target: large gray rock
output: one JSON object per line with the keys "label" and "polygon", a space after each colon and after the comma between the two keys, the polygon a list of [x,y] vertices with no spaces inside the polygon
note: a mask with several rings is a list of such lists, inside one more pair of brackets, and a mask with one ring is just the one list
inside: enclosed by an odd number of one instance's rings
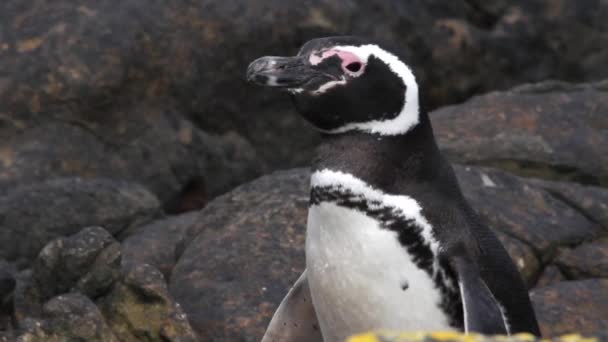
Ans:
{"label": "large gray rock", "polygon": [[275,173],[239,187],[211,202],[201,213],[199,220],[191,229],[186,240],[186,248],[173,271],[170,284],[170,292],[182,306],[190,322],[203,341],[259,341],[276,306],[304,268],[304,246],[305,222],[308,204],[308,173],[306,169]]}
{"label": "large gray rock", "polygon": [[39,115],[35,119],[15,114],[22,123],[18,125],[0,125],[0,134],[3,138],[3,145],[0,151],[0,194],[8,192],[16,186],[62,177],[103,178],[126,180],[144,185],[171,208],[178,208],[180,194],[185,191],[195,191],[204,200],[196,208],[203,207],[206,199],[217,195],[241,182],[257,176],[260,166],[250,145],[236,134],[217,136],[209,135],[182,118],[178,112],[159,105],[155,106],[139,104],[137,106],[90,112],[85,108],[63,113],[67,109],[57,109],[46,115]]}
{"label": "large gray rock", "polygon": [[23,333],[18,336],[18,341],[45,342],[78,341],[105,342],[117,342],[119,341],[108,326],[96,305],[87,297],[77,293],[71,293],[58,296],[45,303],[43,310],[43,315],[41,319],[28,319],[23,325]]}
{"label": "large gray rock", "polygon": [[608,231],[608,188],[593,186],[587,186],[569,182],[559,182],[536,179],[530,179],[529,182],[543,188],[557,198],[575,208],[584,215],[591,221],[598,223],[604,230]]}
{"label": "large gray rock", "polygon": [[17,277],[17,286],[14,292],[15,311],[11,314],[23,339],[31,338],[35,341],[61,341],[77,339],[100,341],[197,341],[196,337],[181,308],[168,293],[167,285],[160,271],[150,265],[127,260],[122,263],[120,246],[106,230],[91,226],[71,236],[59,238],[47,244],[38,257],[31,271],[21,272]]}
{"label": "large gray rock", "polygon": [[155,268],[147,264],[125,263],[123,270],[123,274],[120,280],[107,295],[97,301],[109,325],[120,341],[136,341],[140,340],[154,342],[194,342],[198,340],[179,304],[175,302],[169,294],[162,274]]}
{"label": "large gray rock", "polygon": [[131,262],[145,263],[156,267],[164,276],[168,280],[179,255],[179,247],[183,246],[185,237],[189,229],[196,224],[201,215],[199,212],[191,212],[165,218],[140,227],[135,233],[124,240],[121,247],[124,260]]}
{"label": "large gray rock", "polygon": [[604,239],[578,246],[572,249],[566,248],[561,249],[557,258],[556,263],[565,275],[570,279],[603,278],[608,278],[608,239]]}
{"label": "large gray rock", "polygon": [[600,342],[608,338],[608,295],[608,279],[591,279],[579,281],[568,281],[559,283],[546,287],[536,289],[531,292],[531,299],[537,315],[543,337],[552,337],[572,333],[578,333],[584,336],[596,336]]}
{"label": "large gray rock", "polygon": [[504,92],[497,92],[476,97],[460,105],[449,106],[433,112],[431,116],[440,147],[453,161],[499,167],[524,175],[547,179],[572,180],[588,184],[608,186],[608,115],[608,80],[601,83],[574,85],[556,82],[548,82],[520,87]]}
{"label": "large gray rock", "polygon": [[[594,237],[601,232],[599,227],[567,204],[555,198],[541,188],[529,183],[524,179],[512,175],[496,169],[485,168],[456,166],[455,170],[465,196],[473,207],[480,215],[483,221],[494,229],[517,239],[531,247],[542,263],[546,262],[553,257],[558,247],[575,244]],[[516,259],[516,264],[521,262]]]}
{"label": "large gray rock", "polygon": [[[281,0],[182,1],[178,4],[140,0],[114,1],[57,0],[50,2],[36,2],[24,7],[21,0],[5,0],[0,5],[0,108],[4,136],[19,140],[18,135],[4,133],[31,130],[30,119],[43,125],[62,124],[79,127],[67,137],[82,142],[104,154],[87,157],[79,154],[70,171],[57,166],[49,170],[50,159],[39,160],[37,168],[52,174],[101,172],[110,167],[99,162],[130,163],[128,167],[114,166],[116,171],[139,179],[138,171],[161,199],[184,184],[200,167],[190,160],[170,158],[171,152],[186,153],[187,147],[169,142],[175,131],[167,127],[159,141],[120,135],[120,126],[111,134],[100,126],[115,120],[124,123],[141,112],[164,113],[173,117],[188,116],[206,131],[223,132],[236,129],[254,143],[261,158],[277,167],[306,163],[309,153],[293,153],[305,150],[316,141],[315,136],[293,112],[288,97],[247,86],[243,76],[247,63],[261,55],[295,53],[303,42],[314,37],[348,33],[380,38],[398,46],[413,67],[432,106],[465,100],[472,94],[550,78],[578,81],[607,78],[608,41],[605,17],[608,5],[601,0],[561,1],[501,1],[464,0],[440,2],[417,1],[350,0],[338,2],[319,0],[307,0],[300,7]],[[143,166],[148,163],[159,164],[163,176],[155,181],[151,171]],[[152,147],[128,147],[122,143],[133,139]],[[137,124],[139,136],[145,135],[147,125]],[[72,155],[67,153],[60,156],[69,162]],[[172,165],[178,172],[174,177],[170,172]],[[49,143],[51,137],[38,140]],[[14,167],[25,172],[26,167]],[[139,157],[131,161],[128,156]]]}
{"label": "large gray rock", "polygon": [[112,234],[116,234],[149,220],[158,215],[160,211],[158,199],[143,187],[135,184],[102,179],[88,180],[71,178],[54,180],[27,186],[19,187],[0,197],[0,257],[10,260],[24,261],[21,264],[33,259],[47,242],[57,237],[74,234],[85,226],[101,225]]}
{"label": "large gray rock", "polygon": [[44,313],[43,304],[55,296],[71,292],[77,292],[92,298],[96,298],[108,292],[119,278],[121,261],[120,246],[108,232],[100,227],[88,227],[71,236],[58,238],[50,242],[44,247],[35,260],[31,272],[23,272],[18,278],[18,285],[14,295],[15,311],[15,317],[18,324],[23,324],[28,317],[40,318]]}

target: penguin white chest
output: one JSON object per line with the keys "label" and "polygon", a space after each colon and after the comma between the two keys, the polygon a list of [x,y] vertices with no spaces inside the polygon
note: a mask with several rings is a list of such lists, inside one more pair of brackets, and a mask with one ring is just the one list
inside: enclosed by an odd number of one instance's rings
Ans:
{"label": "penguin white chest", "polygon": [[454,330],[448,323],[448,316],[440,309],[441,295],[429,274],[414,263],[413,258],[399,242],[397,233],[381,227],[380,222],[355,209],[344,207],[328,202],[322,202],[309,208],[306,248],[306,260],[308,276],[313,301],[325,342],[341,341],[352,334],[375,329],[424,330]]}

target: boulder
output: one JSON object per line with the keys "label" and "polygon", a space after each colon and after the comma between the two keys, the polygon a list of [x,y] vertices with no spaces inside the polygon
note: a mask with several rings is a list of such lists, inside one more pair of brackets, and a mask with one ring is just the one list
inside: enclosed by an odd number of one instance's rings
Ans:
{"label": "boulder", "polygon": [[543,188],[561,201],[568,203],[572,207],[576,209],[582,214],[586,216],[589,220],[598,224],[606,231],[608,231],[608,189],[595,186],[587,186],[569,182],[559,182],[536,179],[530,179],[527,181]]}
{"label": "boulder", "polygon": [[[309,169],[295,169],[290,171],[277,172],[241,186],[209,203],[188,231],[177,254],[181,255],[171,275],[170,292],[182,306],[191,324],[202,339],[215,341],[256,340],[261,337],[276,307],[304,267],[304,254],[305,226],[308,203]],[[531,244],[538,242],[543,250],[552,249],[586,238],[594,232],[593,226],[582,216],[540,189],[526,183],[517,177],[493,169],[457,166],[456,171],[471,204],[479,210],[482,220],[495,230],[530,286],[535,283],[542,266],[537,249]],[[565,227],[557,224],[563,220],[569,225]]]}
{"label": "boulder", "polygon": [[62,341],[76,339],[99,341],[197,341],[196,335],[190,326],[180,306],[169,295],[163,275],[153,266],[128,260],[121,263],[121,251],[119,243],[106,231],[99,227],[89,227],[69,237],[59,238],[47,244],[36,260],[32,269],[21,272],[17,277],[17,286],[14,292],[15,309],[12,318],[17,324],[21,339],[37,341]]}
{"label": "boulder", "polygon": [[560,249],[559,254],[555,262],[563,273],[570,279],[603,278],[608,278],[608,239],[605,239],[583,244],[572,249],[568,248],[564,248]]}
{"label": "boulder", "polygon": [[58,238],[50,242],[44,247],[35,261],[31,272],[22,273],[18,280],[18,287],[15,294],[15,316],[18,323],[22,324],[27,317],[41,317],[44,313],[43,304],[55,296],[71,292],[77,292],[92,298],[96,298],[108,292],[120,275],[121,256],[119,243],[105,230],[100,227],[88,227],[71,236]]}
{"label": "boulder", "polygon": [[16,285],[14,266],[1,259],[0,260],[0,338],[2,335],[2,331],[8,331],[11,323],[11,316],[13,313],[13,292]]}
{"label": "boulder", "polygon": [[57,237],[74,234],[84,227],[94,225],[102,225],[110,233],[115,235],[134,226],[144,223],[160,213],[159,203],[156,197],[144,188],[136,184],[104,179],[87,180],[75,178],[53,180],[17,188],[0,198],[0,256],[10,261],[18,261],[24,266],[35,257],[46,243]]}
{"label": "boulder", "polygon": [[517,239],[531,247],[542,263],[546,262],[552,258],[559,246],[572,245],[594,237],[601,231],[595,224],[567,204],[555,198],[545,191],[527,182],[523,179],[496,169],[485,168],[456,166],[455,170],[465,196],[484,222],[494,229]]}
{"label": "boulder", "polygon": [[[277,0],[183,1],[178,4],[132,0],[117,3],[107,0],[94,2],[59,0],[23,6],[20,0],[5,0],[0,6],[0,38],[0,110],[3,126],[10,130],[28,126],[29,117],[70,117],[69,125],[81,126],[80,135],[94,134],[111,144],[89,136],[91,147],[106,151],[98,157],[78,155],[76,162],[66,153],[61,160],[69,162],[76,171],[66,171],[59,166],[47,174],[67,172],[71,175],[111,168],[98,161],[130,164],[113,168],[136,179],[144,178],[162,200],[186,182],[199,168],[192,160],[171,158],[172,152],[184,151],[180,144],[163,143],[173,136],[170,129],[159,135],[159,144],[146,139],[144,145],[156,148],[132,147],[131,153],[139,157],[131,161],[120,140],[120,126],[110,137],[95,128],[95,121],[122,115],[123,123],[134,117],[141,106],[193,119],[199,127],[214,133],[236,130],[255,144],[258,156],[275,168],[304,164],[307,160],[309,147],[317,141],[316,136],[294,113],[287,97],[248,86],[243,78],[247,63],[262,55],[295,53],[302,43],[315,37],[349,33],[385,40],[395,45],[413,67],[431,106],[463,101],[473,94],[551,78],[579,81],[606,78],[607,51],[608,37],[603,13],[608,7],[604,1],[586,0],[571,2],[539,1],[497,1],[465,0],[444,2],[412,1],[349,0],[338,3],[319,0],[308,0],[304,6],[293,7],[289,2]],[[144,165],[150,162],[163,166],[162,177],[156,177]],[[48,165],[51,159],[42,159],[33,164]],[[110,153],[118,142],[121,153]],[[173,165],[178,173],[174,176],[170,172]],[[144,125],[137,136],[145,135]]]}
{"label": "boulder", "polygon": [[535,285],[535,287],[541,288],[547,286],[556,284],[562,281],[566,280],[566,279],[558,267],[552,264],[546,266],[540,275]]}
{"label": "boulder", "polygon": [[304,268],[304,254],[305,222],[308,204],[308,170],[299,169],[294,171],[278,172],[239,187],[211,202],[201,213],[199,219],[190,231],[185,249],[173,271],[170,284],[170,292],[182,306],[190,322],[202,340],[225,341],[247,340],[256,341],[261,337],[276,307]]}
{"label": "boulder", "polygon": [[138,340],[163,342],[167,341],[194,342],[198,340],[179,304],[174,301],[168,293],[167,286],[160,271],[147,264],[126,263],[123,268],[123,275],[120,281],[116,283],[111,292],[97,301],[109,325],[120,341],[138,341]]}
{"label": "boulder", "polygon": [[38,320],[32,319],[28,319],[23,325],[24,332],[18,337],[18,341],[46,342],[75,341],[110,342],[118,342],[118,340],[108,326],[96,305],[87,297],[77,293],[71,293],[58,296],[48,301],[44,306],[42,319]]}
{"label": "boulder", "polygon": [[608,136],[606,132],[608,118],[605,114],[608,110],[608,80],[600,83],[574,85],[558,82],[547,82],[519,87],[505,92],[497,92],[475,97],[460,105],[449,106],[433,112],[431,116],[439,145],[451,160],[456,162],[499,167],[522,175],[555,180],[569,180],[592,185],[608,185]]}
{"label": "boulder", "polygon": [[540,271],[541,265],[533,249],[525,243],[504,233],[494,230],[497,236],[511,257],[525,282],[530,289],[533,285]]}
{"label": "boulder", "polygon": [[188,230],[199,220],[200,216],[199,212],[191,212],[183,214],[169,217],[151,223],[138,228],[136,232],[124,240],[121,247],[124,261],[143,263],[151,265],[158,269],[164,276],[168,280],[178,257],[178,246],[180,246],[185,242],[183,240]]}
{"label": "boulder", "polygon": [[575,332],[587,336],[596,336],[600,342],[607,338],[608,326],[608,295],[608,279],[590,279],[578,281],[567,281],[541,288],[536,289],[531,292],[531,299],[537,315],[543,337],[552,337]]}
{"label": "boulder", "polygon": [[79,109],[74,113],[51,113],[35,120],[20,119],[24,122],[16,128],[12,125],[0,125],[0,133],[3,137],[3,145],[0,149],[0,194],[9,192],[17,186],[30,184],[51,179],[70,177],[93,178],[108,178],[140,183],[150,190],[173,211],[179,211],[182,192],[195,192],[201,199],[194,209],[201,208],[209,197],[213,197],[240,183],[257,175],[261,166],[256,160],[255,153],[248,142],[233,133],[228,133],[223,136],[210,135],[195,127],[173,110],[157,106],[139,106],[119,108],[109,113],[105,110],[98,112],[89,112],[85,109]]}

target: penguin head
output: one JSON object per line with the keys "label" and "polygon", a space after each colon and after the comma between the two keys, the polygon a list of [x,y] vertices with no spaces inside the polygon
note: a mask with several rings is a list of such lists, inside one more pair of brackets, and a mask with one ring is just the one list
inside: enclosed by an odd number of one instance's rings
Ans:
{"label": "penguin head", "polygon": [[248,80],[263,86],[273,87],[287,90],[292,95],[296,108],[301,115],[321,132],[338,134],[355,130],[370,133],[384,135],[404,134],[419,122],[419,110],[418,87],[411,69],[395,55],[373,42],[354,37],[330,37],[310,40],[304,44],[296,56],[288,57],[265,56],[253,61],[249,66],[247,72]]}

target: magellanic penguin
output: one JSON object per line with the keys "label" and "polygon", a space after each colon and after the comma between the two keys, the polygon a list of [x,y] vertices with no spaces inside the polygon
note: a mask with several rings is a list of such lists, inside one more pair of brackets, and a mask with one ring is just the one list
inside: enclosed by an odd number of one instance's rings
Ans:
{"label": "magellanic penguin", "polygon": [[377,329],[478,332],[487,334],[540,333],[527,290],[516,267],[497,238],[478,218],[463,196],[450,164],[443,158],[436,144],[428,114],[421,108],[418,85],[410,68],[394,54],[374,43],[355,37],[330,37],[308,41],[295,57],[262,57],[250,63],[246,78],[260,85],[284,89],[292,95],[297,111],[323,135],[312,166],[310,201],[306,238],[306,269],[279,306],[263,338],[263,342],[302,341],[339,342],[354,334]]}

